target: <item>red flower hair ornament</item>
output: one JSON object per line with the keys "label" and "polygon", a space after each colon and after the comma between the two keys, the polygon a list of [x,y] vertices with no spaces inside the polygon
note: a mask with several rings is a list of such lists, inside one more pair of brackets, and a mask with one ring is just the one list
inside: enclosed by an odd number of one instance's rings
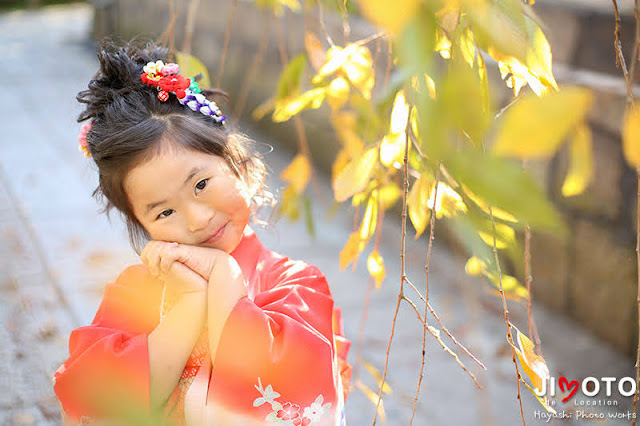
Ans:
{"label": "red flower hair ornament", "polygon": [[[216,123],[222,127],[226,118],[218,107],[215,102],[209,100],[202,94],[197,82],[192,78],[187,78],[179,74],[180,66],[174,63],[166,63],[159,60],[155,62],[150,62],[145,65],[141,77],[141,81],[146,85],[156,88],[158,92],[158,99],[163,102],[167,101],[171,92],[175,95],[180,103],[194,111],[210,117]],[[79,150],[87,157],[91,156],[86,140],[86,137],[92,125],[92,121],[86,123],[82,126],[78,137],[79,145]]]}

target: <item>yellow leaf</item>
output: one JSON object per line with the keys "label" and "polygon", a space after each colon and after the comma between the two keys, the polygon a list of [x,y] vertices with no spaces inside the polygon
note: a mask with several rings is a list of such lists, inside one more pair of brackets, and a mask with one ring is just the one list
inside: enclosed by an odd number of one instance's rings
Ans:
{"label": "yellow leaf", "polygon": [[316,71],[320,69],[324,63],[326,59],[326,52],[318,38],[312,33],[307,31],[305,34],[305,46],[310,62],[312,66]]}
{"label": "yellow leaf", "polygon": [[376,284],[376,289],[379,289],[382,282],[386,276],[386,272],[382,257],[376,249],[369,256],[367,262],[367,267],[370,274],[375,280]]}
{"label": "yellow leaf", "polygon": [[386,210],[392,207],[402,195],[402,190],[394,183],[390,183],[383,186],[379,191],[380,202],[382,210]]}
{"label": "yellow leaf", "polygon": [[589,129],[586,125],[582,125],[577,128],[570,145],[570,168],[562,187],[562,194],[566,197],[576,195],[582,193],[587,186],[592,176],[593,166],[593,155],[591,143],[591,134]]}
{"label": "yellow leaf", "polygon": [[465,271],[468,275],[475,276],[481,276],[486,270],[486,265],[484,261],[475,256],[469,258],[465,265]]}
{"label": "yellow leaf", "polygon": [[319,84],[328,76],[336,72],[340,72],[344,76],[357,88],[362,92],[364,98],[368,100],[371,96],[371,91],[375,81],[374,72],[371,54],[368,48],[364,46],[354,44],[350,44],[344,48],[337,46],[332,47],[327,53],[327,60],[312,80],[313,84]]}
{"label": "yellow leaf", "polygon": [[348,154],[348,158],[351,159],[360,156],[364,147],[364,143],[358,134],[356,128],[356,115],[352,112],[348,112],[342,111],[332,115],[332,124],[339,138],[343,144]]}
{"label": "yellow leaf", "polygon": [[430,219],[430,212],[427,203],[429,199],[430,190],[434,180],[425,174],[413,183],[413,184],[407,198],[407,203],[410,219],[413,225],[416,230],[416,234],[415,238],[418,238],[424,231]]}
{"label": "yellow leaf", "polygon": [[298,96],[284,98],[276,101],[273,117],[273,122],[283,122],[288,120],[301,111],[308,108],[315,109],[320,107],[325,96],[325,88],[314,88]]}
{"label": "yellow leaf", "polygon": [[[379,371],[379,370],[375,368],[372,364],[365,360],[362,360],[362,364],[366,369],[373,377],[376,381],[379,389],[382,382],[382,376]],[[392,390],[389,385],[385,382],[382,388],[383,392],[387,394],[391,394]]]}
{"label": "yellow leaf", "polygon": [[300,5],[298,0],[255,0],[256,5],[260,7],[272,10],[276,16],[282,16],[285,7],[289,8],[291,11],[296,12],[300,10]]}
{"label": "yellow leaf", "polygon": [[499,121],[500,126],[497,133],[496,140],[493,150],[497,155],[520,158],[543,158],[552,155],[570,131],[578,124],[584,121],[592,101],[592,93],[585,88],[571,87],[540,97],[531,95],[521,98],[502,115]]}
{"label": "yellow leaf", "polygon": [[517,223],[518,221],[514,216],[507,212],[496,207],[492,207],[490,211],[488,204],[483,200],[472,192],[466,185],[462,184],[463,190],[467,196],[487,214],[493,213],[494,218],[500,219],[508,222]]}
{"label": "yellow leaf", "polygon": [[436,29],[436,43],[433,49],[440,54],[443,59],[451,59],[451,42],[442,29]]}
{"label": "yellow leaf", "polygon": [[438,182],[437,191],[435,185],[434,185],[427,203],[428,207],[433,210],[435,205],[436,218],[440,219],[444,216],[449,217],[455,216],[461,212],[463,213],[467,211],[467,208],[459,194],[448,185],[443,182]]}
{"label": "yellow leaf", "polygon": [[381,423],[384,424],[386,423],[386,415],[384,409],[383,402],[381,399],[379,405],[378,404],[378,394],[374,392],[359,380],[356,380],[356,387],[363,391],[365,395],[370,401],[374,406],[378,406],[378,414],[380,417]]}
{"label": "yellow leaf", "polygon": [[390,134],[397,134],[405,131],[407,125],[409,114],[409,107],[406,102],[404,90],[399,90],[396,95],[393,106],[391,115],[390,126]]}
{"label": "yellow leaf", "polygon": [[356,0],[363,15],[363,16],[375,24],[388,29],[394,32],[400,32],[415,15],[420,2],[419,0],[398,0],[394,1],[374,0]]}
{"label": "yellow leaf", "polygon": [[363,46],[359,46],[351,56],[349,61],[345,62],[343,66],[344,72],[353,85],[361,91],[365,99],[369,100],[371,97],[371,91],[375,83],[374,76],[374,71],[372,59],[369,49]]}
{"label": "yellow leaf", "polygon": [[347,101],[350,92],[350,88],[348,82],[342,77],[336,77],[330,84],[326,91],[327,99],[328,104],[335,110],[340,108]]}
{"label": "yellow leaf", "polygon": [[341,202],[346,200],[354,194],[363,190],[368,184],[377,161],[378,153],[376,148],[370,148],[361,156],[352,160],[338,175],[333,182],[333,187],[336,201]]}
{"label": "yellow leaf", "polygon": [[176,59],[177,63],[180,67],[180,74],[181,74],[188,78],[195,77],[199,74],[201,74],[201,78],[197,81],[200,88],[210,88],[211,86],[208,71],[202,62],[194,56],[183,52],[177,51],[176,54]]}
{"label": "yellow leaf", "polygon": [[460,37],[460,49],[462,53],[463,58],[468,65],[472,67],[475,61],[476,51],[476,46],[475,48],[473,33],[469,27],[466,27],[463,31]]}
{"label": "yellow leaf", "polygon": [[530,74],[536,78],[540,82],[540,86],[536,87],[536,83],[529,79],[528,82],[536,94],[540,95],[545,92],[547,88],[557,90],[558,86],[552,73],[552,56],[550,46],[544,34],[534,20],[525,14],[525,23],[527,31],[527,37],[529,41],[529,47],[527,50],[526,64]]}
{"label": "yellow leaf", "polygon": [[543,358],[535,353],[533,342],[525,335],[520,332],[513,324],[512,327],[516,329],[516,340],[518,343],[518,348],[514,347],[524,371],[530,379],[533,385],[538,391],[542,391],[542,383],[550,378],[549,370]]}
{"label": "yellow leaf", "polygon": [[624,121],[623,130],[623,150],[625,159],[630,166],[636,169],[640,166],[640,109],[631,108],[627,110]]}
{"label": "yellow leaf", "polygon": [[398,134],[393,134],[385,135],[380,145],[380,158],[381,162],[386,168],[396,163],[403,163],[407,140],[406,139],[406,134],[404,131]]}
{"label": "yellow leaf", "polygon": [[355,267],[359,254],[361,253],[365,246],[364,242],[360,239],[359,232],[352,232],[347,242],[341,251],[339,255],[339,261],[341,270],[343,270],[352,262],[354,262],[354,267]]}
{"label": "yellow leaf", "polygon": [[[514,229],[504,224],[499,223],[495,223],[496,233],[496,248],[501,249],[505,248],[515,243],[515,233]],[[493,247],[494,243],[493,235],[494,234],[482,231],[478,231],[478,233],[481,238],[488,246]],[[486,225],[491,229],[491,223]]]}
{"label": "yellow leaf", "polygon": [[[518,301],[522,300],[522,298],[526,298],[528,295],[527,289],[522,285],[518,279],[510,275],[502,274],[500,280],[497,274],[491,273],[485,273],[485,276],[493,283],[496,288],[500,288],[500,283],[502,283],[502,288],[505,293],[505,297]],[[496,296],[500,296],[500,292],[496,292]]]}
{"label": "yellow leaf", "polygon": [[363,220],[360,227],[360,238],[366,244],[375,232],[377,223],[378,213],[378,201],[377,190],[373,190],[368,200]]}
{"label": "yellow leaf", "polygon": [[253,119],[257,121],[261,120],[267,113],[275,108],[275,98],[270,98],[257,107],[255,109],[252,114]]}
{"label": "yellow leaf", "polygon": [[297,191],[290,185],[285,189],[281,202],[279,210],[281,214],[285,215],[287,217],[292,221],[296,221],[299,217],[300,213],[300,199]]}
{"label": "yellow leaf", "polygon": [[345,149],[341,149],[338,153],[333,163],[332,168],[332,181],[334,181],[339,173],[348,165],[349,161],[349,157],[348,153]]}
{"label": "yellow leaf", "polygon": [[308,159],[305,155],[298,154],[290,164],[281,172],[280,177],[283,180],[289,183],[298,193],[302,193],[307,186],[311,173],[311,166]]}

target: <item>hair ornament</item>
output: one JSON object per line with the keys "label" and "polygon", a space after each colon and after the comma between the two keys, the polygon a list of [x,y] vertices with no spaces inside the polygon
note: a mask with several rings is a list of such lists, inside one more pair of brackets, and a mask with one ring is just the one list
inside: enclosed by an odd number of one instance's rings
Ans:
{"label": "hair ornament", "polygon": [[149,86],[157,88],[159,101],[165,102],[169,97],[170,92],[175,94],[180,104],[187,106],[195,112],[199,112],[210,117],[219,124],[223,125],[226,118],[218,107],[215,102],[209,100],[202,94],[197,82],[192,78],[187,78],[179,74],[179,65],[172,63],[165,64],[163,61],[159,60],[155,62],[149,62],[143,69],[144,73],[140,75],[143,83]]}
{"label": "hair ornament", "polygon": [[79,150],[83,153],[84,157],[87,158],[91,157],[91,155],[86,139],[88,133],[91,128],[93,123],[92,121],[88,121],[81,126],[79,136],[78,134],[79,147],[78,145]]}

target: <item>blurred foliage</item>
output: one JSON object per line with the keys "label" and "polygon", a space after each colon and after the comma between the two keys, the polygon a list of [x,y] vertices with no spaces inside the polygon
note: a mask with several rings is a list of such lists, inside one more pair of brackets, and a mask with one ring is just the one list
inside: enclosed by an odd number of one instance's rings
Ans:
{"label": "blurred foliage", "polygon": [[86,1],[74,0],[0,0],[0,10],[12,10],[28,8],[34,8],[44,6],[63,4],[76,3],[87,3]]}
{"label": "blurred foliage", "polygon": [[[367,268],[379,288],[386,274],[376,235],[385,211],[405,200],[416,238],[425,232],[434,213],[437,220],[445,219],[472,255],[465,268],[470,275],[484,276],[497,289],[501,283],[508,298],[528,298],[527,289],[513,276],[499,274],[492,249],[517,260],[524,258],[516,235],[527,226],[563,235],[566,229],[538,181],[523,166],[525,160],[548,160],[566,143],[571,163],[561,191],[565,197],[583,193],[592,178],[593,160],[591,136],[586,120],[593,94],[581,87],[558,87],[552,72],[551,49],[530,3],[519,0],[404,0],[393,2],[378,0],[338,1],[338,10],[345,16],[355,11],[385,32],[341,46],[334,44],[328,34],[305,34],[305,49],[287,63],[280,77],[276,94],[253,112],[257,119],[270,113],[274,122],[284,122],[308,109],[316,109],[326,104],[340,145],[332,167],[332,184],[336,202],[350,201],[356,209],[356,225],[339,256],[341,269],[357,262],[360,255],[375,241],[367,260]],[[280,211],[295,221],[309,199],[304,193],[312,173],[311,161],[301,152],[281,175],[287,184]],[[539,358],[534,358],[529,340],[518,332],[518,356],[534,387],[538,387]],[[504,89],[491,87],[486,67],[494,67],[514,96],[510,103],[499,110],[495,104],[496,92]],[[370,44],[383,43],[390,49],[391,75],[377,76],[379,58],[373,56]],[[255,1],[281,15],[283,6],[298,12],[301,4],[292,0]],[[627,143],[624,153],[635,168],[640,164],[640,143]],[[640,114],[630,111],[626,126],[628,135],[640,135]],[[404,186],[406,164],[408,186]]]}

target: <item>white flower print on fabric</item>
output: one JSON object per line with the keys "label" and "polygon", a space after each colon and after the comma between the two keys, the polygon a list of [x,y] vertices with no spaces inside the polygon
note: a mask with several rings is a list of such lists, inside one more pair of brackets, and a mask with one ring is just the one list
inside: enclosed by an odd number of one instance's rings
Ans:
{"label": "white flower print on fabric", "polygon": [[321,423],[319,422],[330,414],[331,403],[323,404],[324,399],[323,395],[319,395],[313,403],[308,407],[300,407],[299,405],[288,402],[282,403],[275,400],[281,395],[274,391],[270,384],[265,388],[262,387],[261,379],[258,377],[258,385],[255,386],[262,396],[255,399],[253,403],[254,408],[269,402],[272,411],[264,419],[272,424],[291,426],[306,426]]}

